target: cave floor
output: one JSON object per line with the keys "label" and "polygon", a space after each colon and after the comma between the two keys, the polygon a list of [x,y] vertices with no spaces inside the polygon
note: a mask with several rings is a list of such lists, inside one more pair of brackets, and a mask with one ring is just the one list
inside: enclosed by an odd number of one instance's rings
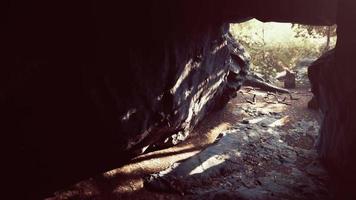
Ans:
{"label": "cave floor", "polygon": [[243,88],[237,95],[223,110],[210,114],[193,132],[188,140],[174,147],[146,154],[132,160],[130,164],[106,173],[101,176],[80,182],[70,188],[56,193],[52,199],[242,199],[246,200],[259,199],[291,199],[296,200],[329,199],[328,186],[328,175],[319,162],[315,146],[318,135],[320,117],[318,112],[307,109],[307,103],[313,95],[305,88],[292,90],[294,99],[287,95],[275,95],[249,88]]}

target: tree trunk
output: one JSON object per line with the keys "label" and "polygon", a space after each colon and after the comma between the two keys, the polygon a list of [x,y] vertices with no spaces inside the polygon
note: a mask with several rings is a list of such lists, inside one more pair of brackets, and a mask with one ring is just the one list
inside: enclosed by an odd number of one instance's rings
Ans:
{"label": "tree trunk", "polygon": [[333,27],[329,26],[326,28],[328,28],[327,33],[327,40],[326,45],[324,51],[324,53],[328,51],[329,50],[331,35],[331,28]]}

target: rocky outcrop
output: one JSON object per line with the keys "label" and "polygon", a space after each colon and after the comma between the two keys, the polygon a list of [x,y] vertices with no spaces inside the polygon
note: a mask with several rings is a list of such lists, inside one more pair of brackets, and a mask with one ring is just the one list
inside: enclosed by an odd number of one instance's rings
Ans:
{"label": "rocky outcrop", "polygon": [[95,5],[77,4],[68,7],[64,5],[49,5],[48,10],[44,10],[31,3],[17,4],[10,13],[13,26],[11,34],[13,48],[10,57],[14,61],[2,70],[1,110],[6,122],[6,130],[13,153],[10,168],[18,172],[15,176],[22,179],[24,185],[34,185],[27,191],[32,196],[57,190],[61,187],[90,176],[117,167],[131,157],[143,152],[148,148],[155,148],[175,144],[185,139],[194,126],[210,111],[215,107],[221,107],[242,84],[245,69],[240,66],[245,65],[240,47],[228,35],[228,24],[224,24],[217,19],[202,23],[210,18],[208,10],[212,10],[212,5],[203,5],[200,10],[197,3],[178,2],[160,3],[149,1],[138,7],[132,4],[120,9],[99,3]]}

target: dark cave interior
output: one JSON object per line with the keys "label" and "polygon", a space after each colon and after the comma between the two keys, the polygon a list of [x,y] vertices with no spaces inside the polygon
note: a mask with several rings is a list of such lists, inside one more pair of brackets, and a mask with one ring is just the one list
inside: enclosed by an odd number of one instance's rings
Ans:
{"label": "dark cave interior", "polygon": [[[353,156],[356,152],[356,122],[356,86],[353,82],[356,75],[352,52],[356,51],[356,12],[356,3],[352,0],[309,1],[303,0],[272,0],[268,1],[216,0],[184,0],[160,1],[156,0],[119,2],[83,1],[65,1],[55,2],[39,0],[29,1],[14,0],[6,3],[7,20],[3,47],[5,52],[0,74],[0,101],[5,159],[5,173],[14,172],[5,180],[14,199],[34,199],[43,198],[62,188],[79,181],[121,166],[147,149],[161,149],[180,143],[208,113],[224,106],[241,86],[246,77],[247,71],[243,54],[228,34],[228,24],[256,18],[262,21],[289,22],[313,25],[337,25],[337,44],[331,61],[318,69],[312,81],[317,90],[317,98],[322,115],[318,153],[332,177],[337,199],[353,199],[356,160]],[[228,61],[237,56],[241,59],[232,66]]]}

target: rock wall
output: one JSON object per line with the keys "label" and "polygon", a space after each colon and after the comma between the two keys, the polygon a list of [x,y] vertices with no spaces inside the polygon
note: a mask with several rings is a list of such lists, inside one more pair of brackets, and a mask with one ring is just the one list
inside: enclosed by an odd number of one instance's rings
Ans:
{"label": "rock wall", "polygon": [[[140,6],[132,5],[107,4],[95,1],[87,3],[50,3],[42,1],[18,2],[10,5],[9,14],[9,54],[7,66],[1,69],[1,114],[6,120],[4,130],[9,137],[6,141],[7,148],[12,150],[8,164],[9,171],[16,171],[13,188],[26,188],[23,195],[39,196],[58,189],[69,184],[119,166],[123,162],[149,148],[154,148],[175,144],[185,139],[189,132],[209,111],[227,102],[232,92],[226,92],[229,84],[228,77],[231,66],[230,53],[235,47],[227,43],[232,41],[228,33],[228,25],[210,16],[214,6],[197,2],[178,1],[165,3],[155,1],[139,2]],[[239,76],[240,70],[238,63],[234,63],[233,75]],[[240,53],[235,51],[234,55],[238,57]],[[234,87],[238,88],[240,83],[235,83]]]}
{"label": "rock wall", "polygon": [[356,176],[356,158],[355,160],[356,148],[355,144],[356,142],[356,105],[355,101],[356,97],[356,86],[354,82],[356,75],[356,70],[353,57],[356,50],[356,41],[355,37],[356,31],[356,27],[355,23],[356,15],[354,11],[356,8],[356,2],[348,0],[341,0],[338,4],[338,16],[337,20],[338,28],[337,32],[338,38],[335,52],[331,60],[320,68],[318,90],[319,95],[318,100],[324,116],[320,136],[319,151],[322,159],[329,169],[335,179],[333,182],[336,191],[337,199],[356,199],[356,193],[354,189],[356,186],[355,180]]}

